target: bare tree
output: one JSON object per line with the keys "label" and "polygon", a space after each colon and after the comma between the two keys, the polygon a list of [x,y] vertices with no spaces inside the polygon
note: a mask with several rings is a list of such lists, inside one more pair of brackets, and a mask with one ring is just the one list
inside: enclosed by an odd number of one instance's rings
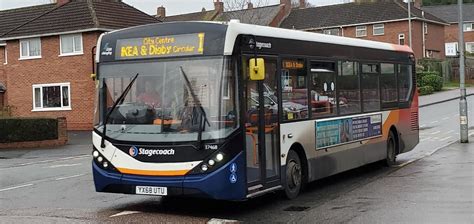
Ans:
{"label": "bare tree", "polygon": [[224,9],[225,11],[222,19],[225,20],[237,19],[244,23],[247,23],[263,25],[269,25],[264,23],[265,12],[258,8],[268,5],[268,0],[224,0]]}

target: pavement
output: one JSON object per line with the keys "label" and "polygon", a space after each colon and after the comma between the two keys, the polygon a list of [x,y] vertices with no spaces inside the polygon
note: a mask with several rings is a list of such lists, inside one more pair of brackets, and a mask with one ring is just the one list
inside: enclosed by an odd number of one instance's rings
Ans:
{"label": "pavement", "polygon": [[[419,96],[419,106],[420,108],[428,106],[445,102],[453,100],[459,99],[460,95],[460,91],[458,87],[457,89],[443,90],[445,91],[436,92],[432,94],[429,95]],[[467,96],[474,95],[474,87],[467,87],[466,90],[466,94]]]}

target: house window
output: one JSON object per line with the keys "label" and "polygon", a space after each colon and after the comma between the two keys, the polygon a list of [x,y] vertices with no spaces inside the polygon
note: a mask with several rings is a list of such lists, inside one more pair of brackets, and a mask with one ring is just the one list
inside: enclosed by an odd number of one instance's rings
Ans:
{"label": "house window", "polygon": [[474,53],[474,42],[466,42],[466,46],[465,51],[470,53]]}
{"label": "house window", "polygon": [[40,38],[33,38],[35,39],[30,39],[20,40],[20,59],[24,59],[41,58],[41,43]]}
{"label": "house window", "polygon": [[41,111],[62,110],[71,110],[70,87],[70,83],[57,83],[55,84],[43,84],[33,85],[33,111]]}
{"label": "house window", "polygon": [[373,27],[373,35],[384,35],[384,24],[374,24]]}
{"label": "house window", "polygon": [[60,38],[60,49],[61,55],[72,55],[83,54],[82,34],[76,34],[72,35],[61,35]]}
{"label": "house window", "polygon": [[340,35],[339,30],[339,28],[336,28],[332,29],[328,29],[323,31],[324,34],[329,35],[334,35],[338,36]]}
{"label": "house window", "polygon": [[464,32],[474,31],[474,23],[465,23],[464,22],[463,27]]}
{"label": "house window", "polygon": [[453,42],[449,43],[445,43],[445,50],[446,56],[457,56],[458,48],[458,43],[456,42]]}
{"label": "house window", "polygon": [[405,35],[403,34],[399,34],[398,37],[398,44],[401,45],[405,45]]}
{"label": "house window", "polygon": [[356,37],[362,37],[367,36],[367,30],[366,26],[357,26],[356,29]]}

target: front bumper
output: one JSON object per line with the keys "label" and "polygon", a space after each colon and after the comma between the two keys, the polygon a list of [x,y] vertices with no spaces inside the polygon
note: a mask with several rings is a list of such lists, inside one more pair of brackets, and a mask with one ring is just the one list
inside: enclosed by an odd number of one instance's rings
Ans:
{"label": "front bumper", "polygon": [[[220,200],[244,200],[246,197],[246,186],[244,153],[242,152],[218,169],[208,174],[188,175],[172,177],[154,176],[144,176],[123,174],[107,171],[98,166],[93,161],[92,165],[95,187],[97,192],[123,193],[126,194],[135,194],[135,186],[159,186],[168,188],[168,196],[177,196],[200,197],[210,198]],[[232,173],[230,169],[231,164],[236,164],[237,168],[233,176],[236,178],[231,181]]]}

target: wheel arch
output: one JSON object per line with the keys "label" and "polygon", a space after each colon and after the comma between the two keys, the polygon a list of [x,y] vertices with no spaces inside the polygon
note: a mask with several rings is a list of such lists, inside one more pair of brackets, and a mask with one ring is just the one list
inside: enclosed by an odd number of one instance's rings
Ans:
{"label": "wheel arch", "polygon": [[396,149],[396,155],[400,154],[400,138],[399,133],[395,125],[392,125],[389,130],[391,133],[392,131],[395,137]]}
{"label": "wheel arch", "polygon": [[301,161],[302,168],[303,174],[303,184],[308,183],[309,177],[309,170],[308,161],[304,148],[300,143],[296,142],[295,144],[294,142],[290,148],[290,150],[291,150],[295,151],[299,157]]}

